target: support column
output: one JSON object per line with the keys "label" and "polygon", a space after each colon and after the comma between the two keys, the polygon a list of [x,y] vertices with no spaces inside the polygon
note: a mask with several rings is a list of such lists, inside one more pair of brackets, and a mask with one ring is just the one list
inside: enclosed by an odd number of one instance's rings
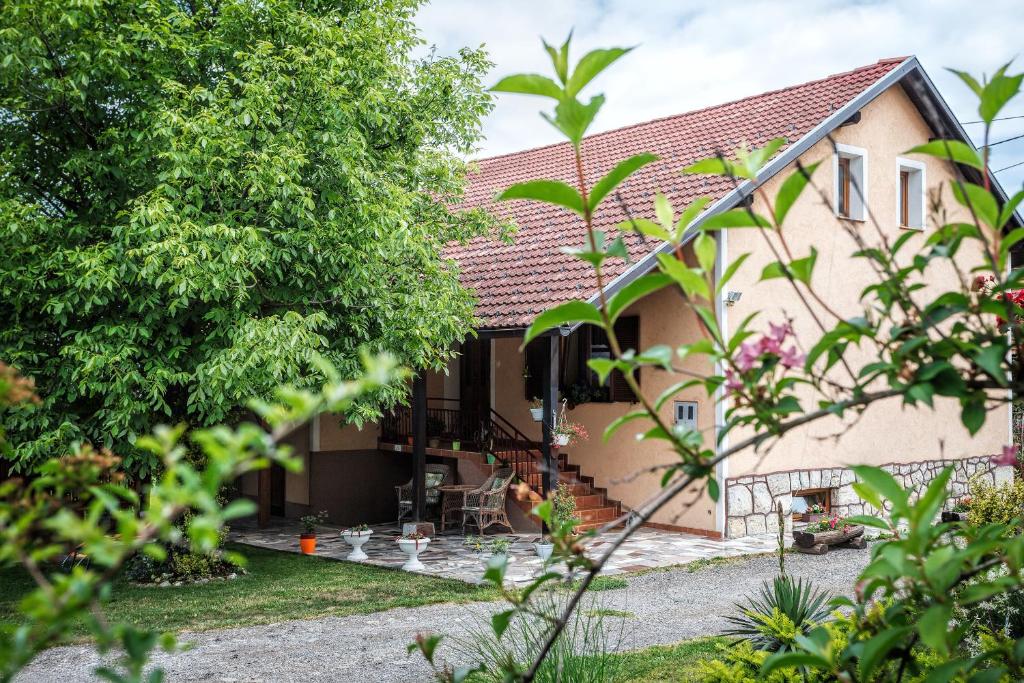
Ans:
{"label": "support column", "polygon": [[426,393],[426,379],[425,372],[421,372],[413,379],[412,421],[413,443],[413,521],[420,522],[424,520],[425,514],[425,475],[426,419],[427,406]]}
{"label": "support column", "polygon": [[270,465],[258,471],[258,489],[257,493],[258,503],[258,509],[257,522],[259,528],[265,528],[269,526],[271,513],[271,476]]}
{"label": "support column", "polygon": [[543,408],[542,431],[542,487],[545,496],[550,496],[557,487],[558,477],[557,451],[553,446],[553,433],[558,407],[558,379],[560,374],[559,365],[560,361],[559,354],[560,335],[555,334],[546,338],[548,345],[544,358],[542,377],[542,400]]}

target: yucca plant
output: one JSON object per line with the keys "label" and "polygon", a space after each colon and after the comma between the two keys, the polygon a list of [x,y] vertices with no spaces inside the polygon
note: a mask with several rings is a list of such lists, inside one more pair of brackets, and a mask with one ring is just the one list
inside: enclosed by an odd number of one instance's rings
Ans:
{"label": "yucca plant", "polygon": [[735,603],[741,613],[727,617],[727,621],[734,626],[722,634],[739,637],[749,642],[756,649],[774,652],[789,649],[796,636],[805,634],[829,618],[828,602],[831,596],[828,592],[814,587],[810,582],[780,574],[771,581],[765,581],[757,595],[748,599],[747,604]]}

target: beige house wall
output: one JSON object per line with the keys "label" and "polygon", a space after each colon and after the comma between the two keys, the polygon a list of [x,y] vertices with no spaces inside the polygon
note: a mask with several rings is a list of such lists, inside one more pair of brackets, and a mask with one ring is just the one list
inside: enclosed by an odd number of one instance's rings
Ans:
{"label": "beige house wall", "polygon": [[[638,408],[638,404],[594,402],[578,406],[567,413],[570,420],[584,424],[590,439],[565,449],[571,463],[581,465],[581,474],[594,477],[596,486],[607,488],[609,497],[620,501],[628,508],[636,508],[659,491],[662,472],[638,474],[645,469],[676,462],[677,458],[663,440],[638,441],[637,437],[650,428],[651,422],[639,421],[627,423],[605,444],[602,437],[605,428],[618,417]],[[675,346],[697,339],[697,322],[693,313],[684,307],[677,294],[670,290],[664,290],[636,304],[625,314],[639,315],[640,346],[645,349],[660,343]],[[524,357],[518,350],[521,338],[501,338],[494,341],[496,410],[529,437],[540,440],[540,424],[532,421],[522,376]],[[673,501],[651,518],[654,523],[697,530],[714,531],[716,527],[714,505],[706,495],[695,490]],[[698,426],[710,445],[714,440],[714,406],[698,387],[680,392],[676,400],[696,401],[698,405]],[[679,380],[678,376],[656,369],[645,368],[641,372],[641,384],[646,395],[656,396]],[[682,362],[686,369],[703,374],[711,373],[711,367],[700,357]],[[671,425],[673,418],[673,404],[670,400],[661,411],[661,417]]]}
{"label": "beige house wall", "polygon": [[361,428],[353,424],[347,423],[344,416],[339,414],[325,413],[319,417],[320,441],[318,451],[340,451],[376,449],[379,429],[377,423],[365,423]]}
{"label": "beige house wall", "polygon": [[[990,412],[984,428],[972,438],[960,422],[960,409],[957,401],[935,397],[935,409],[901,407],[899,398],[875,405],[837,441],[828,438],[846,429],[842,420],[833,417],[788,434],[769,451],[759,454],[749,451],[730,458],[727,477],[800,469],[964,458],[997,452],[1008,437],[1009,409]],[[867,204],[890,242],[906,231],[898,226],[897,201],[899,186],[897,156],[925,163],[925,184],[931,190],[940,186],[942,203],[950,221],[970,218],[954,199],[948,186],[956,171],[950,164],[922,155],[903,155],[905,150],[928,141],[933,134],[901,88],[894,86],[863,108],[860,123],[839,128],[832,134],[836,142],[867,149]],[[801,157],[803,165],[821,161],[813,179],[829,198],[827,204],[809,187],[787,216],[784,234],[795,257],[808,256],[813,245],[819,252],[813,286],[843,317],[863,314],[857,296],[875,278],[867,261],[850,257],[858,249],[852,237],[839,225],[832,206],[835,182],[831,143],[824,139]],[[753,328],[764,330],[769,323],[792,317],[796,336],[808,349],[822,334],[784,279],[758,282],[763,267],[773,260],[760,234],[753,230],[731,230],[727,237],[730,262],[748,251],[751,255],[726,289],[743,292],[740,302],[726,310],[733,326],[752,313],[759,313]],[[932,293],[955,284],[953,269],[934,267],[927,273]],[[854,371],[873,360],[870,347],[852,349],[847,355]],[[905,254],[916,253],[935,226],[929,223],[904,249]],[[872,244],[880,243],[876,228],[869,222],[850,222]],[[971,254],[965,247],[957,257],[963,271],[980,262],[980,252]],[[795,170],[791,167],[765,184],[768,197],[774,197],[781,182]],[[729,436],[734,444],[751,434],[738,430]],[[754,209],[766,215],[770,212],[758,198]],[[826,312],[815,310],[831,324]],[[813,408],[813,401],[806,400],[804,408]]]}

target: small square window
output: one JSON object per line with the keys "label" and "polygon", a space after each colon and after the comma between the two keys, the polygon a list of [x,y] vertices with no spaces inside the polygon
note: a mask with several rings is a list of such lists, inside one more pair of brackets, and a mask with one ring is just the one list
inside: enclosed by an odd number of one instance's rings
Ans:
{"label": "small square window", "polygon": [[900,227],[914,229],[923,229],[925,225],[925,166],[920,162],[904,159],[897,159],[897,219]]}
{"label": "small square window", "polygon": [[692,430],[697,430],[698,403],[691,401],[676,401],[674,405],[675,409],[675,424],[684,428]]}
{"label": "small square window", "polygon": [[863,149],[846,145],[837,145],[834,159],[835,179],[835,211],[837,216],[854,220],[864,220],[866,216],[867,192],[867,152]]}

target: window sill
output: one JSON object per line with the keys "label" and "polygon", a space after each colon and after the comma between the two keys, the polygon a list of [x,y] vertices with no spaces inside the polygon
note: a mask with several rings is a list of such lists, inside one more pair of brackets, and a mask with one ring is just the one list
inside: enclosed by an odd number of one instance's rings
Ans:
{"label": "window sill", "polygon": [[844,221],[855,223],[866,223],[868,219],[864,218],[857,218],[844,216],[836,214],[837,219]]}
{"label": "window sill", "polygon": [[902,230],[919,232],[923,232],[925,229],[923,226],[919,227],[903,225],[898,225],[899,229]]}

